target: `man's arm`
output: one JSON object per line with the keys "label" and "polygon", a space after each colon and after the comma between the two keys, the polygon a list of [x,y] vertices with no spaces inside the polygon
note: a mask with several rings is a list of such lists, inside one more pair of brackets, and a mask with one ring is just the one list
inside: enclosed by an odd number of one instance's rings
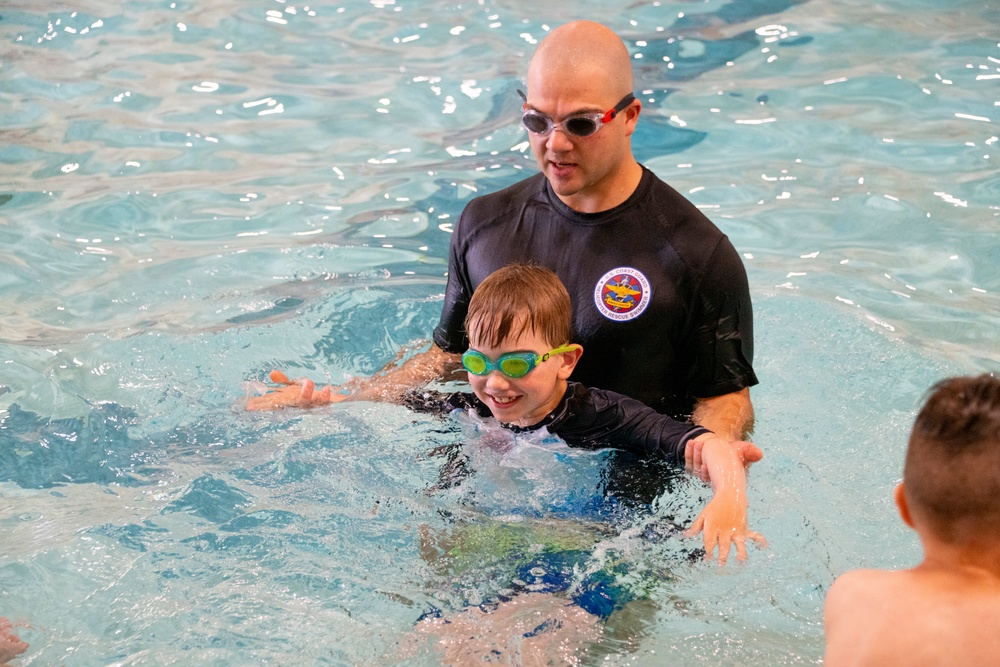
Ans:
{"label": "man's arm", "polygon": [[[749,388],[744,388],[739,391],[714,397],[698,399],[692,415],[692,421],[707,428],[720,437],[730,441],[746,468],[763,458],[763,451],[753,444],[745,440],[752,431],[754,420],[753,408],[750,401]],[[685,451],[685,468],[705,481],[710,481],[707,468],[702,461],[702,451],[703,441],[695,439],[688,442]]]}
{"label": "man's arm", "polygon": [[407,391],[423,386],[432,381],[448,377],[461,367],[459,355],[446,352],[433,343],[428,350],[414,355],[399,365],[398,358],[370,378],[356,379],[349,381],[339,388],[327,387],[315,392],[314,383],[309,379],[289,380],[281,371],[272,371],[271,380],[284,386],[260,396],[249,398],[246,406],[246,410],[270,410],[288,407],[309,408],[345,400],[368,400],[390,402],[398,402]]}
{"label": "man's arm", "polygon": [[731,440],[744,440],[752,433],[754,421],[754,413],[748,388],[744,388],[735,392],[713,397],[696,399],[696,405],[691,417],[692,421],[712,431],[720,437]]}

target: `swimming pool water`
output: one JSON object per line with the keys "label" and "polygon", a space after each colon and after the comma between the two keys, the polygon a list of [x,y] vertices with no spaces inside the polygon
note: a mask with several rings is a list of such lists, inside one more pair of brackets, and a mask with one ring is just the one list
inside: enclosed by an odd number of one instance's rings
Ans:
{"label": "swimming pool water", "polygon": [[[509,536],[525,526],[533,539],[586,545],[590,568],[620,564],[643,600],[610,620],[601,641],[582,655],[583,664],[817,664],[822,654],[822,597],[836,574],[858,566],[905,567],[920,558],[917,541],[895,517],[890,499],[914,410],[929,384],[949,374],[1000,370],[1000,259],[997,157],[1000,60],[997,7],[978,2],[743,1],[607,3],[376,1],[366,3],[202,2],[32,3],[8,0],[0,10],[0,595],[0,614],[29,623],[21,665],[440,664],[441,657],[426,640],[410,646],[415,621],[431,608],[455,609],[504,591],[512,574],[483,554],[481,569],[427,558],[428,535],[459,533],[471,526]],[[261,381],[272,366],[336,383],[377,370],[409,342],[428,337],[439,313],[451,226],[469,197],[505,186],[533,171],[515,95],[534,45],[548,28],[581,16],[601,19],[621,34],[632,52],[643,113],[634,146],[641,161],[696,202],[732,239],[748,267],[756,314],[756,440],[767,455],[751,472],[751,524],[771,541],[741,568],[690,563],[690,545],[664,528],[691,518],[705,489],[681,477],[650,508],[648,488],[622,492],[623,506],[603,500],[622,460],[520,443],[508,457],[483,448],[463,483],[429,493],[453,444],[480,442],[457,426],[398,407],[355,403],[321,411],[247,415],[237,408],[248,381]]]}

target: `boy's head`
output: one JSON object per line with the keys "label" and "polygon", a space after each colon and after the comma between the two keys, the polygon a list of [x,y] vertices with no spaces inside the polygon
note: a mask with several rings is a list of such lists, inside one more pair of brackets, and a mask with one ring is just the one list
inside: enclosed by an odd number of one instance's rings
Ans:
{"label": "boy's head", "polygon": [[913,426],[904,468],[903,491],[909,512],[915,522],[923,522],[938,539],[951,543],[960,542],[976,537],[1000,535],[1000,379],[986,374],[976,377],[957,377],[944,380],[933,387]]}
{"label": "boy's head", "polygon": [[572,332],[572,315],[569,295],[558,277],[551,271],[540,266],[515,264],[496,271],[477,287],[470,302],[465,324],[471,347],[463,358],[473,390],[499,421],[524,425],[537,423],[556,407],[565,392],[567,380],[582,353],[580,345],[569,345]]}
{"label": "boy's head", "polygon": [[553,347],[569,343],[572,332],[572,314],[570,298],[563,284],[555,273],[541,266],[525,264],[512,264],[496,271],[486,278],[476,289],[470,302],[465,325],[472,346],[488,344],[494,347],[527,331],[534,331]]}

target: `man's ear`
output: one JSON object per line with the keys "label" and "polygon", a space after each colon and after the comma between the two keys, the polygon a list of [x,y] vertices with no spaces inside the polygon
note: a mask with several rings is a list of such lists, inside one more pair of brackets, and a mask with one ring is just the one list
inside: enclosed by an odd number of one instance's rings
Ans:
{"label": "man's ear", "polygon": [[574,349],[560,354],[558,362],[560,364],[558,372],[558,379],[565,380],[569,378],[583,353],[583,347],[577,344]]}
{"label": "man's ear", "polygon": [[901,482],[896,485],[894,492],[894,498],[900,515],[902,519],[909,527],[914,528],[914,524],[905,494],[904,486],[904,482]]}
{"label": "man's ear", "polygon": [[636,126],[642,107],[641,101],[637,99],[629,106],[623,112],[626,117],[626,135],[629,136],[635,131]]}

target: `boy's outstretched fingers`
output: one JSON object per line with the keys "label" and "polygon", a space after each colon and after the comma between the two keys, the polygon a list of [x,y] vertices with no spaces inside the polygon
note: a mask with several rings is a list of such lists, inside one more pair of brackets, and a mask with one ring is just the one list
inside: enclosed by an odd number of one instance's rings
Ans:
{"label": "boy's outstretched fingers", "polygon": [[262,395],[248,398],[245,409],[249,411],[266,410],[273,410],[288,407],[309,408],[343,400],[348,396],[341,394],[333,394],[333,388],[328,385],[316,392],[314,381],[304,378],[291,381],[285,374],[278,370],[272,370],[269,375],[272,382],[281,386]]}
{"label": "boy's outstretched fingers", "polygon": [[757,543],[759,547],[764,548],[768,546],[766,539],[763,535],[754,531],[747,530],[744,534],[735,533],[733,537],[733,542],[736,546],[737,556],[737,560],[742,562],[748,559],[746,547],[746,540],[749,539]]}
{"label": "boy's outstretched fingers", "polygon": [[278,370],[275,369],[270,372],[269,377],[271,381],[277,384],[282,384],[287,385],[294,384],[285,374]]}
{"label": "boy's outstretched fingers", "polygon": [[741,562],[748,560],[746,545],[747,539],[757,543],[761,547],[765,548],[769,545],[763,535],[745,528],[741,529],[733,528],[726,530],[719,530],[705,529],[706,514],[703,511],[683,534],[686,537],[695,537],[698,533],[702,533],[705,556],[705,560],[712,560],[716,549],[718,549],[717,561],[719,565],[726,565],[733,544],[736,548],[736,559]]}

